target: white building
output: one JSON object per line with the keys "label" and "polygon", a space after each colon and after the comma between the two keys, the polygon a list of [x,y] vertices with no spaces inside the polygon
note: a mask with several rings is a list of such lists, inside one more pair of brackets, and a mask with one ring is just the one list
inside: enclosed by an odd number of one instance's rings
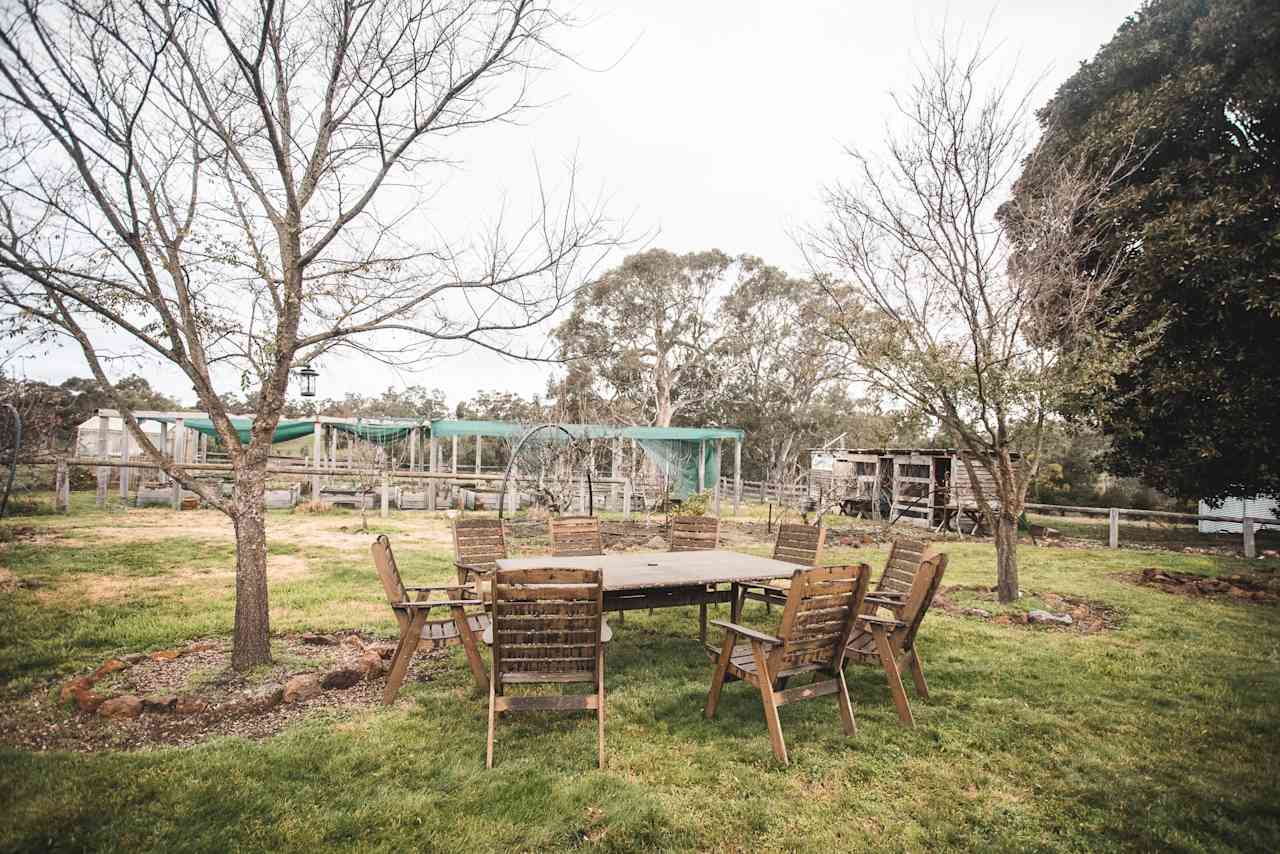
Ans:
{"label": "white building", "polygon": [[[1277,518],[1277,508],[1280,504],[1275,498],[1228,498],[1216,509],[1203,500],[1199,502],[1198,514],[1240,518],[1245,516],[1268,519],[1277,519],[1276,523],[1267,525],[1255,525],[1255,531],[1264,530],[1280,530],[1280,518]],[[1242,533],[1242,522],[1220,522],[1200,520],[1198,524],[1199,533]]]}

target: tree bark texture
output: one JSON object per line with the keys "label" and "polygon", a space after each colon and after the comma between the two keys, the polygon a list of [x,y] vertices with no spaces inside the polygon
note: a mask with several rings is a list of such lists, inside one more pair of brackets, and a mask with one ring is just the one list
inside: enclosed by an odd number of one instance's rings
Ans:
{"label": "tree bark texture", "polygon": [[995,541],[997,562],[997,592],[998,600],[1003,603],[1014,601],[1019,596],[1017,553],[1017,518],[1003,507],[996,511]]}
{"label": "tree bark texture", "polygon": [[234,622],[232,669],[242,671],[271,661],[266,561],[265,490],[266,474],[264,456],[261,465],[248,466],[236,474],[236,497],[233,519],[236,536],[236,602]]}

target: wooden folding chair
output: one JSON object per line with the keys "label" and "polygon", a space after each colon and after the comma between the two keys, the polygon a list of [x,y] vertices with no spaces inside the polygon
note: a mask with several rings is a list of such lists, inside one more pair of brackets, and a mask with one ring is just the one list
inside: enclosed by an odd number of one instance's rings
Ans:
{"label": "wooden folding chair", "polygon": [[487,582],[496,567],[496,561],[508,557],[502,520],[497,518],[457,518],[453,527],[455,564],[460,584]]}
{"label": "wooden folding chair", "polygon": [[604,554],[603,544],[599,517],[563,517],[551,519],[549,525],[552,553],[555,557],[578,556],[592,556]]}
{"label": "wooden folding chair", "polygon": [[[776,637],[728,622],[712,621],[712,625],[724,628],[726,632],[717,662],[704,712],[707,718],[714,717],[724,682],[734,678],[743,680],[759,689],[774,753],[780,763],[789,764],[776,707],[787,703],[835,693],[845,733],[852,736],[857,729],[843,671],[845,651],[869,584],[870,566],[862,564],[796,570],[790,582],[782,622]],[[820,671],[831,678],[798,687],[786,688],[786,682],[795,675]]]}
{"label": "wooden folding chair", "polygon": [[[604,730],[605,714],[604,645],[612,636],[603,618],[603,583],[600,569],[526,569],[522,570],[498,570],[493,578],[493,622],[483,639],[492,646],[493,664],[490,680],[486,768],[492,768],[496,720],[500,712],[528,710],[595,710],[597,715],[598,761],[600,769],[606,765]],[[514,697],[505,696],[506,686],[545,683],[590,683],[594,693]]]}
{"label": "wooden folding chair", "polygon": [[[891,694],[901,721],[908,726],[914,725],[913,717],[901,677],[903,667],[910,671],[917,692],[922,699],[928,699],[928,687],[915,641],[920,626],[939,588],[947,562],[946,554],[938,554],[922,560],[905,600],[866,596],[864,613],[859,616],[857,629],[848,642],[847,659],[864,664],[880,663],[884,670]],[[886,607],[898,614],[897,618],[881,617],[867,612],[877,606]]]}
{"label": "wooden folding chair", "polygon": [[[489,625],[489,615],[483,612],[468,614],[465,608],[483,604],[479,598],[464,598],[469,589],[462,585],[407,587],[403,584],[387,535],[378,535],[371,547],[373,560],[388,600],[400,626],[400,636],[388,676],[383,701],[388,704],[393,702],[402,684],[413,656],[421,643],[426,641],[431,649],[461,644],[464,648],[470,669],[479,689],[487,690],[489,679],[478,649],[477,638]],[[430,611],[436,608],[447,608],[451,614],[447,619],[427,620]],[[431,600],[430,595],[441,591],[449,598]],[[410,600],[409,593],[419,593],[417,600]]]}
{"label": "wooden folding chair", "polygon": [[[670,552],[676,552],[718,549],[719,544],[720,522],[718,517],[676,516],[671,519],[669,533]],[[702,602],[699,606],[699,633],[700,641],[705,644],[707,636],[707,604]]]}
{"label": "wooden folding chair", "polygon": [[[817,566],[821,560],[827,531],[825,527],[800,524],[779,524],[772,559],[807,567]],[[771,584],[754,584],[742,587],[742,598],[763,602],[768,606],[786,603],[789,582],[782,580]],[[738,603],[738,614],[742,606]]]}

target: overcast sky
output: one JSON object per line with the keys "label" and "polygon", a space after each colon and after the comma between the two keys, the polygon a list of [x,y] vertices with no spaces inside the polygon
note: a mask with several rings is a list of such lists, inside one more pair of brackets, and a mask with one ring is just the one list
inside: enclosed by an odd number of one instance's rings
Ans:
{"label": "overcast sky", "polygon": [[[583,25],[559,40],[578,65],[564,62],[537,80],[535,96],[550,103],[517,127],[491,128],[465,138],[466,158],[423,218],[481,226],[499,196],[515,207],[533,193],[533,159],[550,175],[575,155],[586,187],[608,193],[612,215],[631,220],[633,234],[649,234],[647,244],[681,252],[717,248],[731,254],[750,253],[799,275],[805,268],[790,235],[796,228],[821,220],[820,188],[848,173],[843,146],[875,147],[891,108],[887,94],[910,79],[913,56],[944,27],[974,38],[987,28],[987,43],[999,49],[998,62],[1028,85],[1044,74],[1037,105],[1096,50],[1138,6],[1135,0],[1005,0],[997,5],[963,0],[899,0],[890,3],[718,0],[595,0],[576,7]],[[543,390],[553,367],[515,362],[475,350],[398,374],[381,365],[331,359],[319,366],[322,398],[416,384],[444,389],[451,404],[484,388],[529,394]],[[67,349],[10,363],[11,371],[52,382],[89,373],[77,352]],[[156,362],[118,364],[118,373],[141,372],[164,392],[193,402],[190,386],[178,372]]]}

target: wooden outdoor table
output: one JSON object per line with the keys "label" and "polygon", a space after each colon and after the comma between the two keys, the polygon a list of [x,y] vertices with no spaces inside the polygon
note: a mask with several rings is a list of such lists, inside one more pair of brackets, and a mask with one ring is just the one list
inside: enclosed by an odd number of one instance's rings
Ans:
{"label": "wooden outdoor table", "polygon": [[739,620],[741,604],[740,588],[742,584],[791,577],[797,568],[794,564],[769,558],[723,550],[629,553],[588,556],[561,557],[543,556],[498,559],[496,563],[499,569],[568,568],[577,569],[598,568],[603,571],[604,607],[607,612],[700,604],[700,638],[706,643],[706,605],[724,602],[731,603],[731,621]]}

